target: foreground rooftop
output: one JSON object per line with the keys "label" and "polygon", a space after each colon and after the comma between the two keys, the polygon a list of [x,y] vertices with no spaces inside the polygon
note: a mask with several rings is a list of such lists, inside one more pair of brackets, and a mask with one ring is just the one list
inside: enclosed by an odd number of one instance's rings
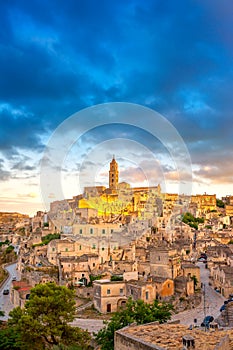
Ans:
{"label": "foreground rooftop", "polygon": [[183,336],[187,339],[192,338],[194,339],[195,347],[191,347],[191,349],[211,350],[219,349],[224,350],[233,349],[233,330],[209,330],[205,332],[203,329],[196,328],[189,330],[187,326],[176,324],[163,324],[161,325],[153,323],[151,324],[136,326],[131,326],[123,329],[117,332],[116,350],[121,349],[121,342],[120,338],[126,338],[130,341],[149,345],[146,349],[177,350],[183,350]]}

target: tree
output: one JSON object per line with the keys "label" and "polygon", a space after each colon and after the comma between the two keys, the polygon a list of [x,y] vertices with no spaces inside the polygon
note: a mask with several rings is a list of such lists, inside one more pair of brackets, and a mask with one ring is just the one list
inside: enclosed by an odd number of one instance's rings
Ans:
{"label": "tree", "polygon": [[154,300],[153,304],[148,304],[141,300],[133,301],[132,298],[129,298],[124,308],[119,311],[114,313],[109,322],[106,322],[106,326],[98,332],[95,336],[98,345],[101,345],[102,350],[114,350],[114,335],[115,331],[135,322],[138,324],[142,324],[157,321],[161,323],[165,322],[170,319],[171,315],[171,311],[173,308],[171,304],[157,301],[159,300]]}
{"label": "tree", "polygon": [[204,218],[196,218],[190,213],[188,212],[183,215],[182,222],[184,222],[184,223],[189,225],[189,226],[194,228],[197,229],[198,229],[198,224],[200,223],[204,223]]}
{"label": "tree", "polygon": [[54,234],[49,234],[41,238],[42,242],[40,243],[34,244],[33,247],[48,245],[48,243],[51,243],[49,242],[56,239],[60,239],[61,236],[60,233],[56,233]]}
{"label": "tree", "polygon": [[194,289],[195,291],[198,283],[198,280],[196,276],[197,275],[192,275],[194,276],[191,276],[192,281],[193,279],[194,285]]}
{"label": "tree", "polygon": [[[4,317],[5,314],[4,311],[0,310],[0,317]],[[2,319],[1,321],[0,319],[0,326],[3,322]]]}
{"label": "tree", "polygon": [[221,200],[220,199],[216,199],[216,203],[217,207],[222,208],[226,207],[225,206],[225,203]]}
{"label": "tree", "polygon": [[54,345],[79,345],[83,350],[88,348],[90,337],[88,333],[77,328],[71,327],[68,323],[74,320],[75,314],[75,308],[74,291],[64,286],[58,286],[54,283],[48,283],[46,284],[39,284],[31,290],[30,297],[26,303],[24,308],[17,307],[10,312],[10,318],[7,324],[17,333],[19,333],[25,350],[31,349],[31,344],[33,343],[36,350],[52,349]]}
{"label": "tree", "polygon": [[8,246],[6,250],[6,254],[8,254],[12,252],[13,250],[14,252],[14,248],[11,244],[10,246]]}
{"label": "tree", "polygon": [[123,276],[117,275],[112,275],[111,277],[111,281],[123,281]]}
{"label": "tree", "polygon": [[21,350],[23,349],[22,344],[20,338],[20,334],[16,332],[16,331],[9,327],[6,326],[1,329],[0,330],[0,350]]}

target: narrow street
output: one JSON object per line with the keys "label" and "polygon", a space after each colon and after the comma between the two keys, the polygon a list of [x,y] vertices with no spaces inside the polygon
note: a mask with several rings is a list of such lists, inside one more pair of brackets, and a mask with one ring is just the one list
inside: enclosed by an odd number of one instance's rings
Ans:
{"label": "narrow street", "polygon": [[6,267],[6,269],[9,273],[9,276],[0,290],[0,310],[5,312],[5,316],[0,318],[2,320],[7,320],[9,312],[14,308],[13,304],[10,301],[10,294],[6,295],[3,295],[3,290],[5,289],[9,289],[10,291],[12,280],[13,276],[14,278],[15,276],[18,281],[20,278],[19,273],[16,269],[16,263],[15,263]]}
{"label": "narrow street", "polygon": [[[223,304],[225,299],[222,295],[216,292],[209,284],[209,270],[205,268],[205,264],[201,262],[197,264],[200,268],[201,281],[203,285],[202,292],[203,290],[202,302],[198,307],[191,310],[184,311],[176,315],[172,316],[172,320],[180,320],[180,323],[187,325],[194,324],[194,319],[198,320],[197,321],[197,325],[200,325],[203,320],[205,316],[210,315],[215,318],[219,316],[220,312],[220,308]],[[205,292],[205,298],[204,297],[204,290]]]}
{"label": "narrow street", "polygon": [[71,324],[72,326],[79,327],[85,330],[87,330],[91,333],[96,333],[101,329],[102,329],[104,325],[103,320],[97,319],[86,319],[76,318]]}

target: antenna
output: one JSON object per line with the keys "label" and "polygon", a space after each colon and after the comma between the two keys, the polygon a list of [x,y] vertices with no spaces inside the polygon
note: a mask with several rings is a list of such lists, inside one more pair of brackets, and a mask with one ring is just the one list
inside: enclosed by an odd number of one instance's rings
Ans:
{"label": "antenna", "polygon": [[[204,317],[204,321],[206,317],[206,295],[205,284],[203,284],[203,298],[204,296],[203,301],[203,305]],[[207,330],[206,323],[206,321],[204,327],[205,325],[205,332]]]}

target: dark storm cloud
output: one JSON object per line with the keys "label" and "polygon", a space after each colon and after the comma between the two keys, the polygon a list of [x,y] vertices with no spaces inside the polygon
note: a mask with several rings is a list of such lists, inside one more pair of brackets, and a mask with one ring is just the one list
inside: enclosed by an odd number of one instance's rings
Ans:
{"label": "dark storm cloud", "polygon": [[38,166],[30,157],[21,155],[22,156],[15,157],[14,156],[12,160],[13,166],[12,164],[11,170],[16,170],[21,172],[28,171],[36,171],[38,167]]}
{"label": "dark storm cloud", "polygon": [[39,118],[33,115],[22,110],[17,110],[10,107],[11,106],[4,105],[0,110],[0,150],[7,155],[17,154],[16,148],[38,149],[42,149],[43,146],[40,140],[39,132],[43,133],[45,130]]}
{"label": "dark storm cloud", "polygon": [[[41,136],[51,133],[57,125],[71,114],[87,106],[110,101],[134,102],[148,106],[164,114],[174,125],[187,144],[195,164],[205,149],[210,149],[211,159],[215,163],[213,144],[219,149],[232,146],[233,138],[229,124],[232,120],[233,62],[232,12],[233,6],[231,0],[225,0],[223,5],[216,0],[166,2],[162,0],[110,1],[33,1],[3,2],[0,14],[1,25],[0,42],[0,150],[8,157],[22,149],[42,150]],[[118,130],[118,134],[130,139],[132,136],[137,142],[154,146],[154,140],[141,129],[133,130],[125,127]],[[92,137],[86,138],[85,142],[96,142],[103,139],[101,132],[107,137],[115,137],[115,130],[109,129],[100,130]],[[157,150],[163,148],[157,143]]]}

